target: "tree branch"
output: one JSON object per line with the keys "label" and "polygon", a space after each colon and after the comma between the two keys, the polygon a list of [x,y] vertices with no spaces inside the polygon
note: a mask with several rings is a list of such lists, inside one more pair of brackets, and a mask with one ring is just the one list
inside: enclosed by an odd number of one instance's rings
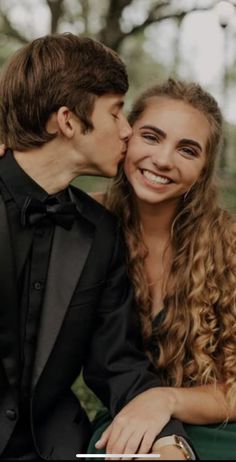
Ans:
{"label": "tree branch", "polygon": [[46,0],[46,2],[50,10],[51,16],[51,31],[49,31],[53,34],[57,32],[58,30],[58,28],[59,22],[64,13],[64,0]]}
{"label": "tree branch", "polygon": [[116,35],[116,40],[112,44],[112,49],[118,50],[122,42],[128,37],[136,34],[144,30],[148,26],[154,23],[160,22],[167,19],[175,19],[181,21],[185,16],[191,12],[198,11],[207,11],[212,7],[200,7],[202,8],[195,7],[190,10],[186,11],[176,12],[164,12],[161,14],[159,10],[164,7],[168,6],[166,1],[162,3],[153,8],[149,13],[147,17],[143,23],[138,25],[133,26],[128,32],[124,32],[119,28],[119,34]]}
{"label": "tree branch", "polygon": [[0,13],[0,17],[2,21],[1,34],[7,36],[5,37],[9,37],[9,36],[24,45],[28,43],[29,40],[14,27],[11,22],[7,15],[2,11]]}
{"label": "tree branch", "polygon": [[109,46],[114,49],[116,49],[116,42],[119,41],[119,37],[123,34],[120,28],[120,20],[122,13],[123,9],[131,4],[133,0],[110,0],[108,9],[105,20],[105,27],[100,31],[98,39]]}

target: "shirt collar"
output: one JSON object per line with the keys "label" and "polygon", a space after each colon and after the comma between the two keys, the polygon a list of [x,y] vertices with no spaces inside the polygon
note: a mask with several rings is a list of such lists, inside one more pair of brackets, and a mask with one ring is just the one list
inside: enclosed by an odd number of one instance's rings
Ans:
{"label": "shirt collar", "polygon": [[[7,149],[6,153],[0,160],[0,175],[3,181],[5,187],[10,195],[14,200],[19,208],[22,207],[27,196],[30,196],[36,199],[43,201],[49,197],[48,193],[31,178],[20,166],[14,158],[12,150]],[[54,197],[57,197],[60,202],[65,200],[68,194],[68,189],[58,192]]]}

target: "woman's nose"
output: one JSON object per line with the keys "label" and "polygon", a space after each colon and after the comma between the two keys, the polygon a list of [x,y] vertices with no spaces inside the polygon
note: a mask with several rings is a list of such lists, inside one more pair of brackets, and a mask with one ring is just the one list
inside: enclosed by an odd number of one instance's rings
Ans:
{"label": "woman's nose", "polygon": [[160,147],[160,149],[158,149],[158,152],[154,153],[152,157],[152,161],[155,166],[160,169],[168,169],[168,170],[172,168],[174,163],[174,154],[172,148],[167,146],[168,147]]}

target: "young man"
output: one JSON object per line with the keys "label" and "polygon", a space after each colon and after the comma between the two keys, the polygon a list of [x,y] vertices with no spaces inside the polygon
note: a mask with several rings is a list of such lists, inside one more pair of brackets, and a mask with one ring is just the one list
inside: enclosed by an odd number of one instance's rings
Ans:
{"label": "young man", "polygon": [[[0,83],[0,138],[9,149],[0,161],[0,296],[1,304],[0,327],[0,383],[1,391],[0,410],[0,458],[5,460],[76,459],[76,453],[85,452],[90,434],[90,426],[86,415],[70,388],[84,366],[86,382],[109,408],[113,416],[138,394],[147,399],[147,393],[160,384],[149,370],[149,363],[141,352],[140,339],[135,337],[137,331],[131,290],[126,274],[122,245],[115,217],[81,191],[68,185],[75,176],[86,174],[110,177],[116,175],[118,163],[123,160],[131,129],[122,111],[124,96],[128,87],[126,70],[118,55],[100,43],[88,38],[78,38],[70,33],[39,38],[17,52],[11,60]],[[154,408],[148,417],[142,415],[143,406],[138,401],[135,407],[135,422],[130,427],[132,436],[121,449],[130,452],[137,449],[142,437],[146,441],[141,450],[147,452],[158,433],[158,424],[154,423],[158,411]],[[121,419],[115,420],[111,438],[126,430],[129,417],[133,415],[132,407],[120,412]],[[170,421],[160,436],[183,432],[180,424]],[[176,458],[184,458],[183,453],[175,447]],[[112,447],[115,453],[118,447],[116,442]]]}

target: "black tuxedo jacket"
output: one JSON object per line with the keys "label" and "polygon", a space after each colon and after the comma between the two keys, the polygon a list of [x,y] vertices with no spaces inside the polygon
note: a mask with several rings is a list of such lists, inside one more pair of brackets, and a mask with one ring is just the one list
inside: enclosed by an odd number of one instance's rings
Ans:
{"label": "black tuxedo jacket", "polygon": [[[55,228],[42,313],[39,328],[39,337],[36,351],[32,381],[31,404],[31,418],[32,432],[36,449],[42,457],[56,460],[65,459],[76,459],[76,454],[85,452],[89,436],[89,422],[77,399],[71,390],[71,386],[84,366],[85,381],[109,408],[113,416],[131,399],[139,393],[158,384],[158,378],[150,372],[148,360],[142,352],[139,331],[132,299],[132,292],[127,278],[124,260],[124,252],[116,220],[107,210],[84,193],[71,186],[71,193],[77,206],[78,216],[70,232],[59,226]],[[8,441],[17,421],[18,403],[19,363],[18,357],[19,347],[18,342],[19,332],[17,314],[16,275],[7,215],[4,202],[0,194],[0,406],[0,455]],[[32,231],[21,228],[24,244],[21,251],[21,263],[23,266],[31,241]],[[175,433],[184,434],[182,426],[172,421],[166,428],[165,434]]]}

